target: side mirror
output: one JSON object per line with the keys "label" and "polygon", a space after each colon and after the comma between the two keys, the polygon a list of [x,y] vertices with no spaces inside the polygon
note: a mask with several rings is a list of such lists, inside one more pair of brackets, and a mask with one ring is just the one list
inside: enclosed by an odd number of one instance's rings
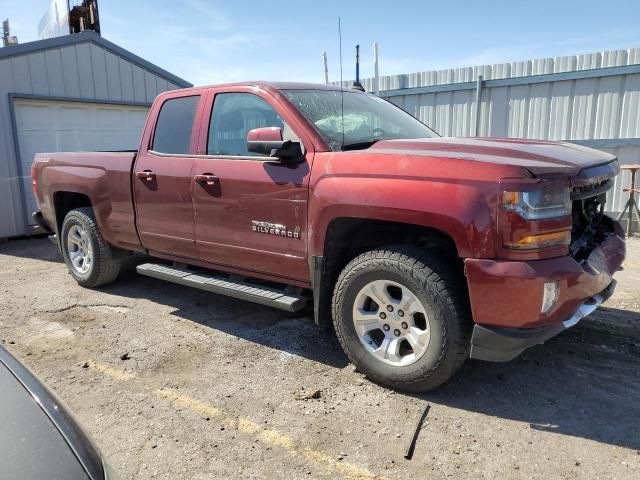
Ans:
{"label": "side mirror", "polygon": [[250,130],[247,135],[247,150],[250,152],[268,156],[279,160],[283,163],[300,163],[303,158],[302,150],[299,142],[293,142],[289,140],[283,140],[282,135],[282,130],[277,127],[263,127]]}

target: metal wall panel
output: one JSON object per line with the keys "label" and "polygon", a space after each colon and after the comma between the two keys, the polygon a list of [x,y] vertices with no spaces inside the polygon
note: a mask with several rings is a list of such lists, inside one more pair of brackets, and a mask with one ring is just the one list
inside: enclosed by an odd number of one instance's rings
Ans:
{"label": "metal wall panel", "polygon": [[49,89],[53,91],[65,91],[63,71],[63,66],[62,55],[60,49],[44,51],[45,61],[45,70],[48,74],[47,80]]}
{"label": "metal wall panel", "polygon": [[[476,131],[475,106],[476,82],[479,74],[483,77],[478,131],[480,136],[514,137],[550,140],[602,140],[592,145],[617,155],[621,164],[640,163],[640,49],[629,49],[524,61],[380,77],[380,94],[418,118],[444,136],[474,136]],[[629,179],[627,173],[617,179],[607,207],[611,211],[619,211],[629,196],[621,190],[628,187]],[[373,91],[374,79],[365,79],[361,82],[367,91]],[[626,146],[615,146],[622,142]],[[345,86],[352,85],[347,80]]]}
{"label": "metal wall panel", "polygon": [[[14,98],[15,123],[23,172],[29,172],[33,156],[39,152],[64,151],[92,151],[133,149],[137,148],[148,111],[146,107],[89,103],[26,99]],[[30,185],[25,185],[27,210],[25,220],[26,224],[34,223],[29,215],[35,208],[35,201],[31,193]]]}
{"label": "metal wall panel", "polygon": [[[21,94],[34,96],[92,100],[106,102],[139,103],[150,103],[159,92],[181,87],[142,65],[129,61],[126,56],[89,41],[85,41],[34,51],[22,51],[28,44],[21,45],[16,55],[0,58],[0,238],[22,235],[29,232],[24,220],[28,215],[25,206],[25,198],[31,194],[29,170],[19,167],[14,140],[14,127],[11,116],[10,94]],[[22,159],[23,165],[28,165],[30,160]]]}
{"label": "metal wall panel", "polygon": [[63,87],[64,95],[68,97],[79,98],[81,95],[80,79],[85,77],[81,76],[79,70],[80,66],[78,61],[77,48],[72,47],[59,49],[62,61],[63,79]]}
{"label": "metal wall panel", "polygon": [[[22,214],[23,210],[23,201],[19,183],[17,179],[17,164],[14,157],[12,130],[9,115],[9,98],[4,91],[0,91],[0,136],[0,237],[16,234],[23,231],[24,225]],[[0,59],[0,88],[9,89],[14,89],[12,63],[13,59]]]}
{"label": "metal wall panel", "polygon": [[[620,212],[629,198],[627,193],[622,190],[630,187],[631,176],[629,171],[623,171],[616,177],[613,189],[608,193],[607,200],[606,211],[611,212]],[[633,147],[600,148],[602,150],[617,156],[621,165],[640,164],[640,147],[636,146]],[[635,188],[640,188],[640,176],[636,174],[636,183]]]}

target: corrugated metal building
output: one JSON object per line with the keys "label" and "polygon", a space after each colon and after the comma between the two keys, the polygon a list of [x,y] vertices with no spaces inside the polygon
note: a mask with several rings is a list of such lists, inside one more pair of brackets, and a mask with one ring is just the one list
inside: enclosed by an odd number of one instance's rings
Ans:
{"label": "corrugated metal building", "polygon": [[159,92],[192,85],[187,82],[108,41],[91,31],[86,31],[78,34],[27,43],[0,49],[0,239],[30,233],[34,222],[30,216],[35,206],[31,189],[30,167],[34,153],[48,151],[109,150],[136,149],[150,104]]}
{"label": "corrugated metal building", "polygon": [[[615,154],[622,164],[640,163],[640,49],[630,49],[561,57],[380,77],[380,94],[418,118],[444,136],[494,136],[554,140],[568,140]],[[612,193],[608,197],[607,211],[620,212],[629,196],[621,190],[629,186],[630,178],[628,172],[618,177]],[[366,79],[362,82],[367,92],[375,91],[374,79]]]}

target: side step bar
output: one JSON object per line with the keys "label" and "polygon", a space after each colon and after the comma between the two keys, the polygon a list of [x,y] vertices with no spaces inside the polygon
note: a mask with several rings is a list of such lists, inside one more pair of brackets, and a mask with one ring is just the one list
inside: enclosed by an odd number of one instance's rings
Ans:
{"label": "side step bar", "polygon": [[307,299],[301,296],[291,295],[282,290],[265,286],[251,284],[247,282],[236,281],[213,274],[203,274],[179,268],[158,264],[146,263],[137,266],[136,270],[139,274],[211,292],[253,302],[291,312],[297,312],[306,306]]}

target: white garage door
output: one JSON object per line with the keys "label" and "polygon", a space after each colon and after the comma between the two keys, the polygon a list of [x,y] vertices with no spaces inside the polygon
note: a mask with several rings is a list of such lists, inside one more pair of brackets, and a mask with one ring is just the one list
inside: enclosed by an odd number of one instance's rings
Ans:
{"label": "white garage door", "polygon": [[26,197],[27,215],[27,224],[34,224],[30,214],[36,209],[31,189],[30,170],[34,155],[39,152],[120,150],[137,149],[148,111],[146,107],[103,104],[24,99],[14,99],[14,108],[22,171]]}

